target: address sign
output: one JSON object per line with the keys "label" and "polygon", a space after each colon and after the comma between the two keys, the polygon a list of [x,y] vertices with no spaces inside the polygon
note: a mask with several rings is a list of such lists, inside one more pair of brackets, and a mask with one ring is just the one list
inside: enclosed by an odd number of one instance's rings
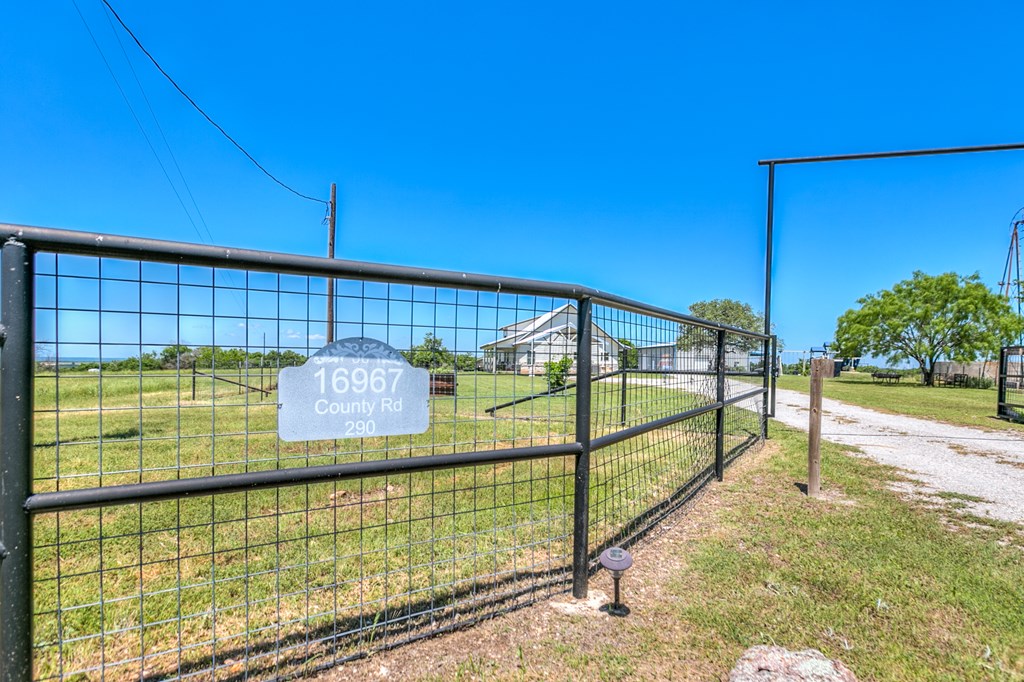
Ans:
{"label": "address sign", "polygon": [[312,356],[301,367],[285,368],[280,371],[278,388],[279,404],[278,435],[286,442],[424,433],[429,425],[429,373],[426,369],[413,368],[399,352],[381,341],[362,337],[352,337],[329,344]]}

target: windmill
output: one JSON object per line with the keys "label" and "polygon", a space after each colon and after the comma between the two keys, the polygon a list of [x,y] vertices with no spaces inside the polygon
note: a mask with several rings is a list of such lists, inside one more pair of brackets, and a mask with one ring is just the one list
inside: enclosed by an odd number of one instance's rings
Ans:
{"label": "windmill", "polygon": [[1003,275],[999,285],[999,294],[1006,297],[1010,301],[1011,305],[1015,305],[1018,316],[1022,315],[1022,304],[1024,304],[1024,292],[1022,288],[1020,254],[1021,250],[1020,241],[1020,227],[1024,222],[1024,207],[1016,213],[1011,221],[1011,236]]}

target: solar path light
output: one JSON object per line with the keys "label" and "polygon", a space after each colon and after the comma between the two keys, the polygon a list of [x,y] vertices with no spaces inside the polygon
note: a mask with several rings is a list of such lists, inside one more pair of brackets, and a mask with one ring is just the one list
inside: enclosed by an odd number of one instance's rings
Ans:
{"label": "solar path light", "polygon": [[629,552],[619,547],[612,547],[607,549],[600,555],[599,560],[603,567],[611,571],[614,583],[614,599],[612,604],[608,605],[608,614],[615,616],[625,616],[630,613],[630,609],[620,602],[620,580],[626,570],[632,566],[633,559]]}

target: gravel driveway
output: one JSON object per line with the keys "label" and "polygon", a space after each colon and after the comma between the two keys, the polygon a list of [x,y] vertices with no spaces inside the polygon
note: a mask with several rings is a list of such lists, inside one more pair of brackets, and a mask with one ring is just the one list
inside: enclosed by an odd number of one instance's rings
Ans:
{"label": "gravel driveway", "polygon": [[[1024,433],[1008,431],[988,431],[899,415],[887,414],[825,398],[822,404],[822,438],[833,442],[858,447],[868,456],[882,463],[901,468],[927,488],[977,497],[986,501],[969,504],[977,514],[1024,524]],[[781,389],[777,391],[776,420],[807,431],[809,416],[809,395]],[[822,467],[823,482],[827,482],[829,464],[824,460]]]}

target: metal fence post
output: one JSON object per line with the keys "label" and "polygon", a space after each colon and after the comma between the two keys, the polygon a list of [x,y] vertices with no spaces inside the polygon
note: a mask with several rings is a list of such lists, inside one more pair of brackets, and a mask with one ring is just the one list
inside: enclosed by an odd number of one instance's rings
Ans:
{"label": "metal fence post", "polygon": [[718,480],[722,481],[724,477],[724,448],[725,412],[726,408],[724,405],[726,388],[725,365],[725,339],[726,335],[724,330],[718,330],[716,348],[716,401],[721,405],[716,411],[715,473]]}
{"label": "metal fence post", "polygon": [[778,354],[778,339],[776,335],[772,335],[771,340],[771,347],[772,351],[770,365],[771,379],[770,402],[770,407],[769,416],[775,418],[776,406],[777,372],[777,367],[776,363]]}
{"label": "metal fence post", "polygon": [[588,542],[589,520],[590,448],[592,339],[592,303],[590,298],[581,298],[579,302],[577,324],[576,431],[576,440],[582,447],[582,452],[576,456],[575,469],[573,532],[573,597],[578,598],[587,597],[589,572],[589,549]]}
{"label": "metal fence post", "polygon": [[621,358],[620,360],[621,384],[621,395],[620,399],[621,407],[621,424],[624,426],[627,420],[627,371],[628,349],[623,349],[620,354]]}
{"label": "metal fence post", "polygon": [[2,299],[0,314],[7,333],[0,356],[0,507],[0,557],[0,624],[0,681],[5,682],[26,682],[32,678],[32,633],[33,611],[32,582],[32,533],[31,520],[23,505],[31,493],[33,432],[33,388],[34,334],[33,255],[25,245],[12,240],[2,246],[0,285]]}
{"label": "metal fence post", "polygon": [[768,422],[770,403],[770,395],[771,373],[769,370],[769,357],[771,350],[771,342],[770,337],[766,337],[763,342],[762,368],[763,378],[762,411],[762,438],[767,439],[769,435],[768,432]]}
{"label": "metal fence post", "polygon": [[1002,347],[1000,350],[999,361],[997,369],[997,417],[1002,417],[1006,412],[1005,406],[1006,400],[1006,384],[1009,372],[1008,363],[1009,353],[1008,355],[1009,347]]}

